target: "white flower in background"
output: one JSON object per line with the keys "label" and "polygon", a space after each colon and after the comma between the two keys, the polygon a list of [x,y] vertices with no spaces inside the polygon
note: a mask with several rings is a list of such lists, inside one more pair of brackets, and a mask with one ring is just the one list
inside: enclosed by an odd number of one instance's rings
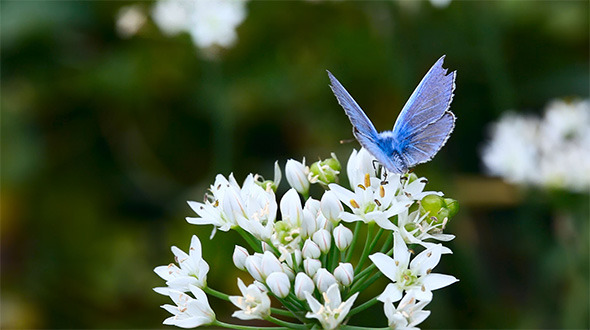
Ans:
{"label": "white flower in background", "polygon": [[498,122],[491,126],[491,134],[494,138],[483,148],[483,161],[489,173],[493,175],[499,175],[514,183],[523,182],[530,182],[536,177],[538,172],[536,168],[538,153],[537,145],[538,125],[534,118],[517,116],[515,113],[508,113]]}
{"label": "white flower in background", "polygon": [[457,281],[455,277],[448,275],[438,274],[432,273],[432,269],[439,263],[442,252],[442,244],[434,245],[415,256],[410,263],[411,254],[404,241],[398,233],[394,231],[394,249],[393,258],[381,253],[376,253],[369,256],[377,268],[388,278],[392,281],[377,299],[384,302],[388,300],[395,302],[401,299],[403,291],[413,295],[419,300],[431,301],[432,297],[432,291],[449,285]]}
{"label": "white flower in background", "polygon": [[[203,260],[200,241],[196,235],[193,234],[189,251],[189,254],[187,254],[175,246],[172,246],[171,250],[175,256],[176,261],[180,267],[173,264],[166,266],[159,266],[154,269],[154,272],[164,279],[169,289],[185,292],[189,291],[189,287],[192,285],[202,288],[206,285],[207,274],[209,270],[209,265]],[[156,292],[167,295],[167,288],[155,288]]]}
{"label": "white flower in background", "polygon": [[404,329],[409,330],[420,329],[415,326],[426,320],[425,319],[430,315],[430,311],[424,311],[423,308],[430,302],[426,301],[417,301],[413,294],[406,294],[402,299],[396,308],[391,301],[386,301],[384,304],[384,312],[388,320],[388,326],[393,329]]}
{"label": "white flower in background", "polygon": [[286,164],[285,169],[285,175],[289,185],[303,195],[307,195],[309,189],[310,183],[308,179],[309,169],[305,164],[305,158],[302,163],[292,159],[289,159]]}
{"label": "white flower in background", "polygon": [[506,114],[496,123],[492,125],[491,139],[482,150],[483,163],[490,174],[501,176],[511,183],[536,185],[546,187],[564,189],[575,191],[590,191],[590,100],[576,100],[568,102],[561,100],[556,100],[549,103],[546,109],[544,118],[525,117],[510,113]]}
{"label": "white flower in background", "polygon": [[256,284],[252,284],[246,287],[242,280],[238,277],[237,284],[243,296],[230,296],[229,298],[232,303],[241,310],[235,312],[231,315],[242,320],[260,319],[264,319],[270,315],[271,302],[266,291],[261,290]]}
{"label": "white flower in background", "polygon": [[324,329],[336,329],[346,317],[350,310],[359,293],[357,292],[346,301],[342,303],[340,292],[338,288],[338,284],[332,284],[326,291],[322,292],[324,303],[322,306],[309,292],[305,292],[306,299],[311,309],[306,315],[307,318],[315,318],[319,320]]}
{"label": "white flower in background", "polygon": [[226,48],[230,47],[236,42],[237,38],[236,28],[246,19],[246,0],[159,0],[153,8],[152,16],[155,22],[164,33],[168,35],[173,35],[183,32],[189,32],[195,45],[201,48],[207,48],[216,45]]}
{"label": "white flower in background", "polygon": [[451,0],[430,0],[430,3],[435,7],[440,8],[444,8],[448,7],[451,2]]}
{"label": "white flower in background", "polygon": [[130,6],[125,6],[120,8],[117,14],[116,23],[116,29],[118,34],[123,38],[129,38],[135,35],[144,25],[147,19],[146,15],[140,6],[136,5],[132,5]]}
{"label": "white flower in background", "polygon": [[195,299],[182,292],[175,290],[169,290],[168,295],[177,306],[167,304],[160,306],[172,314],[172,316],[164,320],[163,324],[168,325],[172,325],[184,328],[192,328],[213,323],[215,320],[215,315],[208,302],[206,294],[198,287],[191,285],[189,288]]}

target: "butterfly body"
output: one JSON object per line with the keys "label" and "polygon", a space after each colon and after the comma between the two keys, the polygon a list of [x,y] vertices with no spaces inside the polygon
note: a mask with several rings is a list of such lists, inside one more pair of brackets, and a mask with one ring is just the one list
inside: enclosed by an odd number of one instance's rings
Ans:
{"label": "butterfly body", "polygon": [[447,75],[447,70],[442,68],[443,55],[433,66],[422,80],[405,105],[396,121],[392,131],[377,132],[372,123],[360,107],[334,76],[328,71],[331,82],[331,88],[353,125],[353,134],[360,144],[372,154],[389,171],[397,173],[405,173],[410,168],[416,165],[431,160],[434,156],[446,142],[455,125],[455,116],[449,109],[453,96],[455,76],[455,71]]}

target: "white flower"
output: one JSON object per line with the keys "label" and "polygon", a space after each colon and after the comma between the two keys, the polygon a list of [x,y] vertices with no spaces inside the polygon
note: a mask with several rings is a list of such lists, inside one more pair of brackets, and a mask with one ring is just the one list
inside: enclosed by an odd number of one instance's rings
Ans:
{"label": "white flower", "polygon": [[418,329],[416,326],[425,320],[430,314],[430,311],[424,311],[423,308],[430,302],[426,301],[417,301],[413,294],[406,294],[402,299],[396,308],[391,301],[386,301],[384,304],[384,312],[388,320],[389,327],[393,329],[402,329],[411,330]]}
{"label": "white flower", "polygon": [[281,298],[285,298],[289,293],[291,286],[290,280],[287,274],[280,272],[272,272],[266,279],[266,283],[270,289],[272,293]]}
{"label": "white flower", "polygon": [[381,302],[389,300],[395,302],[402,298],[402,292],[405,291],[413,295],[419,300],[431,301],[432,297],[432,291],[449,285],[457,281],[455,277],[449,275],[437,274],[431,272],[434,267],[439,263],[442,252],[442,245],[438,244],[434,245],[418,254],[410,263],[410,258],[411,254],[399,233],[394,232],[394,254],[392,258],[382,253],[375,253],[369,257],[381,272],[392,281],[378,298]]}
{"label": "white flower", "polygon": [[376,171],[376,160],[366,149],[362,148],[357,152],[354,148],[351,154],[347,163],[347,172],[349,180],[350,187],[355,187],[359,184],[363,184],[365,179],[365,174],[369,173],[371,177],[376,177],[375,169]]}
{"label": "white flower", "polygon": [[143,26],[146,21],[146,16],[144,12],[139,5],[132,5],[130,6],[125,6],[120,9],[117,14],[116,28],[119,35],[123,38],[129,38],[136,34]]}
{"label": "white flower", "polygon": [[316,286],[320,292],[325,292],[331,286],[337,282],[336,278],[326,269],[325,268],[322,268],[318,269],[313,278],[316,285]]}
{"label": "white flower", "polygon": [[440,8],[444,8],[448,6],[451,2],[451,0],[430,0],[431,4],[435,7]]}
{"label": "white flower", "polygon": [[160,306],[172,314],[172,316],[164,320],[163,324],[176,326],[184,328],[192,328],[213,323],[215,320],[215,315],[208,302],[206,294],[199,288],[191,284],[189,288],[195,297],[195,299],[182,292],[170,289],[168,292],[169,297],[173,300],[176,306],[167,304],[162,306]]}
{"label": "white flower", "polygon": [[299,196],[294,189],[290,189],[287,193],[285,193],[281,199],[280,204],[280,208],[282,219],[282,221],[286,222],[290,224],[295,227],[300,227],[302,222],[303,214],[303,210]]}
{"label": "white flower", "polygon": [[410,206],[413,202],[403,201],[398,201],[396,194],[399,184],[399,180],[392,180],[383,184],[382,181],[366,173],[365,176],[364,184],[359,184],[354,188],[354,192],[346,189],[337,184],[330,184],[329,187],[342,202],[347,205],[350,211],[341,212],[339,218],[346,222],[362,221],[366,223],[374,222],[384,229],[393,230],[397,228],[389,219]]}
{"label": "white flower", "polygon": [[340,251],[343,251],[348,248],[352,241],[353,237],[353,232],[348,228],[341,224],[338,226],[333,230],[334,242],[337,247]]}
{"label": "white flower", "polygon": [[305,164],[305,158],[302,163],[292,159],[289,159],[286,164],[285,169],[285,175],[289,185],[303,195],[307,195],[309,189],[310,183],[308,179],[309,168]]}
{"label": "white flower", "polygon": [[238,277],[238,286],[243,296],[230,296],[229,298],[232,303],[241,310],[234,312],[232,316],[243,320],[260,319],[264,319],[270,315],[270,309],[271,303],[266,291],[260,289],[256,284],[252,284],[246,287],[242,280]]}
{"label": "white flower", "polygon": [[509,181],[514,183],[525,182],[531,182],[538,174],[537,164],[538,158],[537,140],[538,122],[533,118],[520,116],[510,112],[502,117],[500,121],[493,125],[491,129],[492,140],[484,147],[482,159],[489,173],[493,175],[499,175],[504,177]]}
{"label": "white flower", "polygon": [[279,272],[282,271],[282,267],[281,263],[278,259],[272,252],[266,251],[265,251],[262,257],[261,267],[261,271],[263,278],[267,277],[271,274],[275,272]]}
{"label": "white flower", "polygon": [[294,290],[295,294],[299,299],[304,300],[305,298],[305,292],[310,292],[311,294],[314,290],[315,286],[313,280],[306,274],[301,272],[296,275],[295,279]]}
{"label": "white flower", "polygon": [[274,192],[270,187],[264,189],[256,183],[252,174],[249,174],[246,179],[241,190],[234,188],[229,188],[227,195],[222,204],[224,211],[229,218],[234,218],[236,223],[242,228],[250,233],[260,240],[263,241],[269,240],[271,236],[276,216],[277,206],[276,200]]}
{"label": "white flower", "polygon": [[234,218],[228,218],[220,206],[221,203],[224,199],[227,190],[231,187],[239,190],[240,188],[232,173],[227,180],[223,175],[218,174],[213,185],[209,189],[211,194],[206,194],[206,199],[204,203],[189,201],[188,204],[199,216],[198,218],[192,217],[187,217],[186,219],[188,223],[199,225],[206,225],[211,224],[217,229],[224,231],[228,231],[232,227],[237,225]]}
{"label": "white flower", "polygon": [[195,45],[201,48],[206,48],[216,45],[227,48],[233,45],[237,38],[236,29],[246,17],[246,1],[238,0],[196,0],[192,1],[180,0],[160,0],[155,6],[152,14],[156,23],[166,34],[171,35],[186,31],[190,33]]}
{"label": "white flower", "polygon": [[305,292],[306,299],[311,309],[306,315],[307,318],[315,318],[319,320],[324,329],[336,329],[346,317],[359,293],[357,292],[346,301],[342,303],[340,292],[338,288],[338,284],[332,284],[326,291],[322,293],[324,304],[320,304],[309,292]]}
{"label": "white flower", "polygon": [[254,254],[247,257],[245,262],[245,266],[248,272],[255,280],[263,282],[265,277],[262,271],[262,261],[263,255],[259,253],[254,253]]}
{"label": "white flower", "polygon": [[341,285],[346,286],[344,287],[349,286],[352,282],[354,278],[354,270],[352,264],[348,263],[339,263],[339,265],[334,271],[334,275],[335,277]]}
{"label": "white flower", "polygon": [[482,151],[482,159],[489,173],[493,175],[498,175],[513,183],[536,185],[544,187],[564,189],[578,192],[590,190],[590,100],[575,100],[567,102],[560,100],[549,102],[543,119],[520,116],[509,112],[491,127],[491,139],[484,147]]}
{"label": "white flower", "polygon": [[[159,266],[154,269],[154,272],[164,279],[169,288],[175,290],[183,292],[189,291],[190,284],[201,288],[206,285],[207,274],[209,270],[209,265],[202,258],[201,244],[197,236],[193,234],[189,251],[189,254],[187,254],[175,246],[172,246],[171,250],[175,256],[176,261],[180,267],[173,264],[166,266]],[[162,294],[167,294],[167,290],[160,288],[155,291]]]}
{"label": "white flower", "polygon": [[[434,243],[425,242],[425,240],[432,239],[440,241],[451,241],[456,236],[449,234],[445,234],[442,232],[446,223],[447,222],[440,222],[428,221],[429,214],[427,213],[420,217],[420,210],[418,210],[408,214],[408,210],[405,210],[398,215],[398,231],[400,235],[407,244],[419,244],[427,248],[431,246]],[[451,253],[451,250],[443,246],[442,249],[442,254]]]}

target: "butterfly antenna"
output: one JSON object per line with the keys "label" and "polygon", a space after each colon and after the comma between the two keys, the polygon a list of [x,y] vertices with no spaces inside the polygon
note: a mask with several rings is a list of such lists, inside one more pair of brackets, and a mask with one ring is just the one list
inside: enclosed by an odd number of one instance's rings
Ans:
{"label": "butterfly antenna", "polygon": [[344,140],[340,140],[340,144],[344,144],[353,142],[355,139],[348,139]]}

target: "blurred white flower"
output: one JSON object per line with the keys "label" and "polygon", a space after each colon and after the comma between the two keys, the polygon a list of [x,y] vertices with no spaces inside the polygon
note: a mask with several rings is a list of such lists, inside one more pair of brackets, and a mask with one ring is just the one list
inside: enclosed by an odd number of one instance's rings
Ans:
{"label": "blurred white flower", "polygon": [[193,298],[182,292],[175,290],[169,290],[168,294],[177,306],[167,304],[160,306],[172,314],[172,316],[164,320],[163,324],[168,325],[173,325],[184,328],[194,328],[202,325],[206,325],[215,322],[215,315],[208,302],[206,294],[198,287],[192,285],[189,287],[195,298]]}
{"label": "blurred white flower", "polygon": [[136,34],[144,25],[147,19],[146,15],[140,6],[136,5],[132,5],[130,6],[125,6],[120,8],[117,14],[116,23],[116,29],[118,34],[123,38],[129,38]]}
{"label": "blurred white flower", "polygon": [[231,47],[237,40],[236,28],[246,19],[246,0],[161,0],[156,3],[153,9],[152,15],[155,22],[166,35],[173,35],[183,32],[189,32],[196,46],[200,48],[208,48],[215,45],[227,48]]}
{"label": "blurred white flower", "polygon": [[496,123],[492,125],[491,134],[491,139],[484,147],[482,151],[483,163],[490,174],[500,176],[513,183],[535,185],[552,188],[566,189],[573,191],[590,191],[590,100],[568,102],[561,100],[554,100],[547,105],[544,118],[525,117],[510,113],[506,114]]}
{"label": "blurred white flower", "polygon": [[451,2],[451,0],[430,0],[430,3],[435,7],[439,8],[443,8],[448,7],[448,6]]}

